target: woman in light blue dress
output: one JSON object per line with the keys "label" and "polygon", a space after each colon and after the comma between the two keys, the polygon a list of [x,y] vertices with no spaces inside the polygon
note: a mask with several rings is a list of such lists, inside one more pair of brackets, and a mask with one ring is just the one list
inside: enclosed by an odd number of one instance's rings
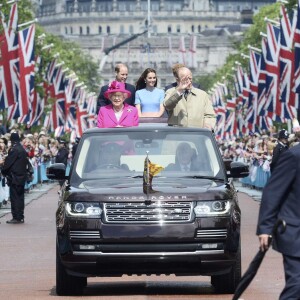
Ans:
{"label": "woman in light blue dress", "polygon": [[139,117],[161,117],[164,113],[164,108],[163,104],[164,96],[164,91],[156,87],[157,83],[156,71],[151,68],[147,68],[142,74],[138,80],[136,85],[135,104],[138,111]]}

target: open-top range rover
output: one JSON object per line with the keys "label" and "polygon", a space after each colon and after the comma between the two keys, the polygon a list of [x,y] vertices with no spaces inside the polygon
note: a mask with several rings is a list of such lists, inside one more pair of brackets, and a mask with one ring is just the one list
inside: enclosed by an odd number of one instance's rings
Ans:
{"label": "open-top range rover", "polygon": [[163,274],[211,276],[211,283],[218,293],[232,293],[240,280],[241,274],[241,253],[240,230],[241,214],[237,198],[237,193],[230,178],[244,177],[248,175],[248,167],[242,163],[232,162],[226,169],[213,134],[208,130],[204,129],[173,127],[160,124],[149,124],[131,128],[91,129],[86,131],[82,137],[72,164],[69,176],[65,176],[65,166],[61,164],[53,164],[47,170],[48,179],[65,180],[60,196],[56,217],[57,234],[56,245],[57,256],[56,277],[56,289],[58,295],[81,294],[87,283],[87,277],[98,276],[117,276],[138,274],[157,275]]}

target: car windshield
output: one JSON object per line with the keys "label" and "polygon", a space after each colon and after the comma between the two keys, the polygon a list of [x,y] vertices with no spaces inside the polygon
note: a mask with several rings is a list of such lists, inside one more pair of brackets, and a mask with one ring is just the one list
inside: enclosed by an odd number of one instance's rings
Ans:
{"label": "car windshield", "polygon": [[220,166],[220,157],[212,136],[209,132],[182,131],[174,132],[153,130],[151,131],[138,131],[106,132],[94,134],[90,134],[85,137],[81,146],[80,154],[73,168],[72,176],[76,176],[76,180],[91,180],[116,177],[136,177],[143,176],[145,159],[148,155],[150,162],[163,168],[156,176],[169,177],[189,177],[195,176],[195,178],[216,178],[220,179],[224,178],[223,170]]}

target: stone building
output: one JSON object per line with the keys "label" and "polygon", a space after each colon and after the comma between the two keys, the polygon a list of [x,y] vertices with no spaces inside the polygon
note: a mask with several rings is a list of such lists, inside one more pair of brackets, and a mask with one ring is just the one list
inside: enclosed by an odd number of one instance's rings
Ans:
{"label": "stone building", "polygon": [[[174,81],[171,71],[171,67],[174,63],[182,62],[192,69],[194,76],[206,74],[213,72],[224,64],[227,56],[232,51],[232,38],[240,36],[248,25],[242,23],[241,15],[243,11],[257,12],[261,6],[276,2],[272,0],[265,0],[227,1],[217,0],[213,1],[205,0],[40,0],[37,4],[37,16],[41,25],[49,32],[78,43],[87,52],[99,62],[99,71],[103,80],[100,84],[104,84],[114,78],[114,65],[119,62],[127,63],[129,68],[129,82],[134,83],[145,68],[152,67],[156,69],[159,80],[159,86],[163,87],[167,84]],[[111,51],[108,49],[134,36],[134,39]]]}

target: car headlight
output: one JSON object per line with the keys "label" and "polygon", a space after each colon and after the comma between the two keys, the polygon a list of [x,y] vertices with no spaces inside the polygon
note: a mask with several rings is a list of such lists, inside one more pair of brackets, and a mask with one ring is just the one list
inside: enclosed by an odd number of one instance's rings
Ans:
{"label": "car headlight", "polygon": [[229,215],[230,207],[230,202],[227,200],[218,200],[216,201],[205,201],[197,202],[196,206],[194,208],[195,215],[198,217],[201,216],[218,216]]}
{"label": "car headlight", "polygon": [[102,210],[99,205],[99,203],[87,202],[68,202],[65,207],[67,215],[71,216],[82,217],[99,217],[101,216]]}

